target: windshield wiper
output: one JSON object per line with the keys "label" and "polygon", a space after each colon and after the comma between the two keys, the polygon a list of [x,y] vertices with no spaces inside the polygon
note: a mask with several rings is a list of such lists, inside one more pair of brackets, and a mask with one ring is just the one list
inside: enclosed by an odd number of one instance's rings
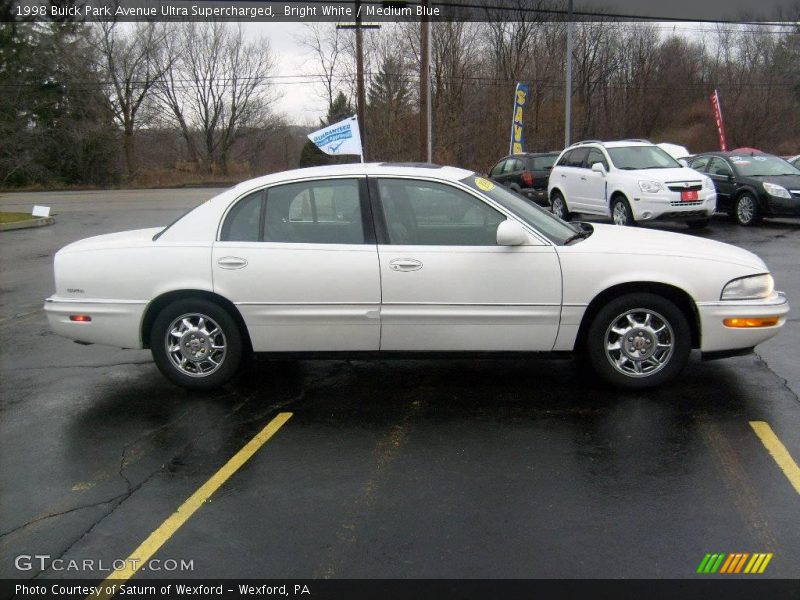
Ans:
{"label": "windshield wiper", "polygon": [[592,230],[583,230],[576,233],[568,238],[564,241],[564,245],[570,245],[572,242],[588,238],[592,234]]}

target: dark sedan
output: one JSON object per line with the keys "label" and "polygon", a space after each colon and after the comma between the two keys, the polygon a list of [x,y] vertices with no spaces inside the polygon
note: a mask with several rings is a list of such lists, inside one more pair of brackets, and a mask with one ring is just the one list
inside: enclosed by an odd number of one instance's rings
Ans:
{"label": "dark sedan", "polygon": [[698,154],[690,159],[690,167],[709,176],[716,186],[718,210],[728,212],[739,224],[747,226],[757,223],[764,217],[793,216],[800,216],[800,170],[779,157],[759,152],[745,153],[735,151]]}
{"label": "dark sedan", "polygon": [[542,206],[549,206],[547,193],[549,174],[559,154],[558,152],[549,152],[545,153],[526,153],[508,156],[501,159],[489,170],[489,177],[498,183],[526,197]]}

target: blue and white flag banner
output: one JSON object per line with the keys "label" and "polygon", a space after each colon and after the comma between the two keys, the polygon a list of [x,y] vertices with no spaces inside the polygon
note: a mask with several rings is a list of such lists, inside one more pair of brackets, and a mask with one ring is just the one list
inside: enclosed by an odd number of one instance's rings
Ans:
{"label": "blue and white flag banner", "polygon": [[320,150],[329,155],[359,155],[363,163],[363,153],[359,127],[357,116],[353,116],[324,128],[311,133],[307,136]]}

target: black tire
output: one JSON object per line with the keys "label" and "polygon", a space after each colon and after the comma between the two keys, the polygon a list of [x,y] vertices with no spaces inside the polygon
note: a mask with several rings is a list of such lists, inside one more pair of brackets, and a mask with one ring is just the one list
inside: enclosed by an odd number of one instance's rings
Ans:
{"label": "black tire", "polygon": [[704,219],[699,219],[695,220],[687,221],[687,225],[689,229],[696,230],[707,228],[710,222],[709,217]]}
{"label": "black tire", "polygon": [[757,200],[750,192],[745,192],[736,198],[732,211],[732,215],[739,225],[744,226],[751,226],[756,224],[761,221],[762,217],[759,205]]}
{"label": "black tire", "polygon": [[634,218],[629,204],[626,198],[622,196],[616,196],[611,203],[611,214],[613,223],[622,226],[636,226],[636,222]]}
{"label": "black tire", "polygon": [[[242,362],[243,350],[242,335],[233,317],[223,308],[208,300],[198,298],[177,300],[160,311],[153,323],[150,334],[151,353],[157,366],[164,376],[181,387],[193,390],[210,390],[221,386],[234,376]],[[180,337],[176,334],[168,339],[176,341],[178,350],[174,353],[167,352],[167,340],[170,330],[183,330]],[[182,369],[175,361],[180,357],[188,358],[191,352],[193,359],[185,361],[186,367]],[[182,320],[183,316],[194,327],[188,327]],[[221,345],[225,350],[217,349]]]}
{"label": "black tire", "polygon": [[569,212],[565,198],[558,190],[552,193],[551,202],[551,212],[557,217],[565,221],[570,221],[572,217],[572,213]]}
{"label": "black tire", "polygon": [[[676,305],[662,296],[650,293],[634,293],[615,298],[600,309],[591,322],[586,337],[586,349],[592,367],[600,377],[618,387],[629,389],[643,389],[661,385],[676,377],[686,366],[691,349],[691,330],[686,317]],[[612,350],[616,342],[628,342],[630,346]],[[631,312],[637,328],[626,319]],[[640,365],[641,374],[635,374],[637,361]],[[648,326],[644,325],[648,312],[651,316]],[[658,345],[665,343],[671,345],[669,350]],[[654,333],[664,323],[666,328]],[[658,368],[652,362],[662,362]],[[615,330],[624,331],[624,335],[618,334]],[[630,356],[639,356],[635,360]],[[632,328],[625,332],[626,327]]]}

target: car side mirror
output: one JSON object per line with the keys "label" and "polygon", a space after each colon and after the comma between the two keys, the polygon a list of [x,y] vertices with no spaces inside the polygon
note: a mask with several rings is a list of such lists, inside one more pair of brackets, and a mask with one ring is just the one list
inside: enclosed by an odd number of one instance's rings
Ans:
{"label": "car side mirror", "polygon": [[594,173],[595,172],[599,173],[603,175],[606,175],[607,171],[603,164],[599,162],[597,162],[592,165],[591,169]]}
{"label": "car side mirror", "polygon": [[528,234],[518,222],[512,220],[506,219],[497,226],[496,241],[499,246],[517,246],[526,244],[529,240]]}

